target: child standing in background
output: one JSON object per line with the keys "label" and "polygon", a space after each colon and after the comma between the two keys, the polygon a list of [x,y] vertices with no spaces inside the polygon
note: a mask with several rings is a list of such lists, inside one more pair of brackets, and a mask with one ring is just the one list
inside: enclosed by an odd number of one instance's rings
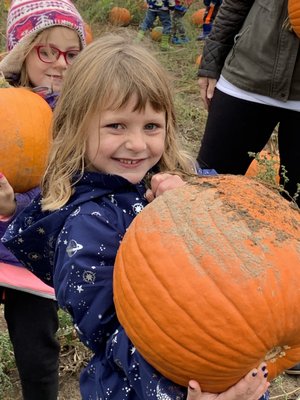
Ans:
{"label": "child standing in background", "polygon": [[172,11],[172,35],[171,42],[176,45],[184,44],[185,43],[189,42],[189,38],[186,35],[186,30],[184,25],[183,18],[191,4],[193,0],[175,0],[175,4],[174,11]]}
{"label": "child standing in background", "polygon": [[222,0],[203,0],[203,2],[206,7],[205,13],[204,14],[202,30],[201,34],[198,36],[197,40],[205,40],[207,36],[208,36],[212,29],[213,23],[214,20],[222,3]]}
{"label": "child standing in background", "polygon": [[146,0],[148,6],[145,17],[139,28],[137,36],[137,41],[140,41],[144,38],[145,32],[153,28],[154,23],[157,18],[161,21],[162,27],[161,50],[165,51],[170,48],[169,44],[171,33],[172,28],[171,13],[175,6],[175,0]]}
{"label": "child standing in background", "polygon": [[80,385],[82,400],[135,400],[160,399],[193,400],[219,399],[226,400],[257,400],[268,388],[266,365],[262,364],[225,393],[215,394],[203,393],[194,381],[190,382],[189,390],[170,382],[148,364],[132,344],[117,319],[113,297],[113,277],[115,257],[121,241],[128,227],[139,212],[147,205],[146,178],[154,174],[151,180],[151,194],[155,197],[165,190],[184,185],[183,177],[189,176],[195,172],[194,162],[179,146],[174,104],[168,75],[156,59],[145,49],[123,36],[106,34],[89,45],[78,57],[69,71],[54,114],[53,133],[54,140],[42,186],[42,194],[15,220],[6,233],[6,244],[24,264],[42,279],[52,283],[60,306],[72,315],[75,327],[82,342],[93,351],[94,355],[81,375]]}
{"label": "child standing in background", "polygon": [[[11,85],[17,87],[25,87],[40,94],[53,109],[62,85],[66,71],[79,52],[85,45],[85,34],[83,20],[74,5],[68,0],[14,0],[9,8],[7,23],[7,53],[0,63],[0,71]],[[58,326],[57,304],[53,288],[44,283],[28,270],[0,243],[0,302],[4,304],[4,313],[10,338],[13,346],[16,363],[20,378],[24,400],[56,400],[58,395],[58,371],[60,347],[56,337]],[[15,194],[7,179],[0,172],[0,236],[2,237],[7,227],[14,217],[39,193],[39,189],[35,188],[25,193]],[[0,157],[13,157],[13,154],[6,154],[4,149],[0,149]]]}

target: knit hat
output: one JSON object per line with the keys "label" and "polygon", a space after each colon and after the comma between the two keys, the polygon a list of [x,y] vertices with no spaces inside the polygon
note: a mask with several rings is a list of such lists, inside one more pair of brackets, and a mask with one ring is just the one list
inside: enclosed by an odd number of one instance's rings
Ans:
{"label": "knit hat", "polygon": [[71,0],[13,0],[10,7],[7,20],[7,39],[6,46],[8,53],[0,63],[0,70],[4,75],[12,73],[19,74],[26,56],[25,51],[36,36],[39,33],[50,27],[61,26],[67,27],[76,31],[79,37],[82,47],[86,46],[84,23],[82,18]]}

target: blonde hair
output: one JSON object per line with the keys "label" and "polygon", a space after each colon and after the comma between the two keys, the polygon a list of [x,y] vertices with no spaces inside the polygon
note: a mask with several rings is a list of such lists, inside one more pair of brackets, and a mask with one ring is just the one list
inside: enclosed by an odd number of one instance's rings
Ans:
{"label": "blonde hair", "polygon": [[148,102],[157,111],[165,110],[166,118],[166,129],[165,150],[158,164],[159,172],[167,171],[188,174],[193,172],[193,164],[190,156],[180,150],[177,135],[177,127],[172,93],[170,87],[169,76],[150,51],[138,44],[134,43],[130,36],[126,37],[115,34],[106,34],[94,41],[81,52],[67,72],[60,97],[54,112],[53,127],[53,142],[49,157],[47,169],[42,184],[42,202],[43,210],[55,210],[65,205],[72,194],[72,188],[74,184],[74,176],[79,174],[78,181],[84,172],[86,165],[85,157],[87,136],[86,129],[91,116],[104,110],[116,110],[123,107],[134,94],[137,98],[135,110],[144,110]]}

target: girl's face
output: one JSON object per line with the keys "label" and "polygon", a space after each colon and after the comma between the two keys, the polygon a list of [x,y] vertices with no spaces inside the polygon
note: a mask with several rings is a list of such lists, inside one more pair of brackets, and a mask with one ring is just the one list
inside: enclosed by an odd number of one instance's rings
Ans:
{"label": "girl's face", "polygon": [[121,109],[114,111],[107,110],[102,112],[101,115],[97,114],[92,117],[88,126],[87,152],[86,156],[90,164],[88,170],[112,174],[121,176],[133,184],[140,182],[145,176],[148,171],[160,160],[164,151],[166,131],[166,117],[164,111],[155,111],[148,102],[144,111],[133,111],[136,101],[136,97],[132,96],[128,103]]}
{"label": "girl's face", "polygon": [[[30,81],[34,87],[39,86],[51,88],[55,92],[60,92],[62,85],[65,73],[69,65],[67,63],[63,54],[60,54],[58,59],[48,63],[41,60],[37,52],[40,51],[40,56],[46,57],[46,61],[52,55],[51,46],[63,52],[70,52],[65,55],[67,59],[71,59],[74,54],[75,56],[80,49],[80,41],[78,35],[74,30],[64,27],[55,27],[50,29],[47,34],[45,43],[43,42],[37,44],[30,52],[26,58],[25,62],[27,71]],[[50,46],[46,51],[42,48],[38,47],[44,45]],[[46,52],[50,50],[49,57]]]}

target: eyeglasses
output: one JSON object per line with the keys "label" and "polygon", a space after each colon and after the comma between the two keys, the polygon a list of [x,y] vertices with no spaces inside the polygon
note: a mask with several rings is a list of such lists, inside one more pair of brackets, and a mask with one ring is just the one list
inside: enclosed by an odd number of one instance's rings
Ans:
{"label": "eyeglasses", "polygon": [[79,50],[68,50],[64,52],[53,46],[49,46],[42,45],[38,46],[35,46],[36,51],[39,58],[42,62],[47,63],[52,63],[58,60],[59,59],[62,54],[65,60],[65,61],[68,65],[72,64],[79,53]]}

